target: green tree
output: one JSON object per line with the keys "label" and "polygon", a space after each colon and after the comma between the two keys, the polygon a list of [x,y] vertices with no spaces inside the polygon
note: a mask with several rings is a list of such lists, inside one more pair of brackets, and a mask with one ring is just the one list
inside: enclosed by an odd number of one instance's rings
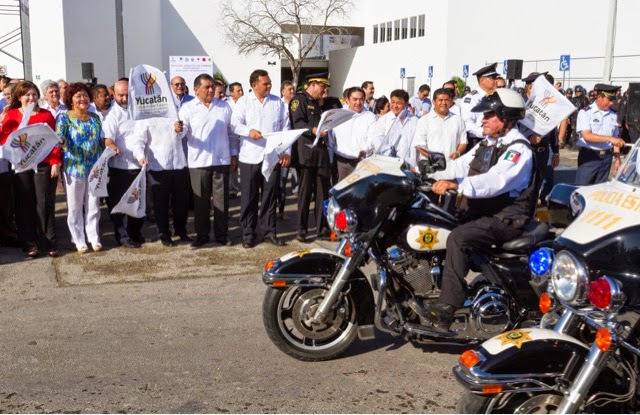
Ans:
{"label": "green tree", "polygon": [[461,95],[464,93],[464,88],[466,87],[466,83],[465,80],[457,76],[452,76],[451,79],[453,81],[457,84],[458,90]]}

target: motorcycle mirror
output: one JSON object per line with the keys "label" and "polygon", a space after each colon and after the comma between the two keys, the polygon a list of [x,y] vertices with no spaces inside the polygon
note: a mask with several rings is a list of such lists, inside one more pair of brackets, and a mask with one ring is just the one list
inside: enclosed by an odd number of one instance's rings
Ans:
{"label": "motorcycle mirror", "polygon": [[419,169],[421,176],[425,177],[426,175],[436,173],[434,172],[445,170],[446,168],[446,156],[442,153],[433,152],[429,152],[427,157],[425,160],[421,160],[418,164]]}

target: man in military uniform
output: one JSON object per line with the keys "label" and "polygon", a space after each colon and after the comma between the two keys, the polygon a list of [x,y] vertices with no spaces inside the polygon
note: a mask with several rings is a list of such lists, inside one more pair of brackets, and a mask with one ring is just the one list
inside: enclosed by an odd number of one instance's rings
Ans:
{"label": "man in military uniform", "polygon": [[472,108],[474,108],[486,94],[496,89],[496,83],[499,75],[496,71],[497,61],[476,71],[473,75],[477,77],[478,83],[481,90],[476,95],[469,94],[464,96],[460,105],[462,117],[465,123],[468,138],[469,150],[483,138],[482,127],[482,117],[472,112]]}
{"label": "man in military uniform", "polygon": [[316,147],[310,148],[316,137],[317,129],[321,116],[321,110],[318,101],[329,86],[327,74],[314,74],[306,77],[307,88],[302,92],[297,93],[289,105],[290,123],[292,129],[306,128],[309,130],[300,137],[295,145],[297,150],[295,163],[298,165],[299,173],[298,208],[297,213],[298,225],[296,241],[306,242],[309,212],[312,194],[316,194],[314,200],[315,204],[316,234],[319,239],[328,239],[330,231],[323,213],[323,201],[328,198],[328,193],[330,184],[330,163],[328,150],[325,140],[328,131],[321,131],[319,142]]}
{"label": "man in military uniform", "polygon": [[616,100],[616,92],[621,87],[603,84],[596,84],[594,88],[597,92],[596,101],[587,108],[580,111],[577,118],[577,128],[579,136],[578,143],[579,150],[576,180],[576,185],[586,185],[602,183],[607,181],[613,158],[615,172],[620,166],[620,148],[625,146],[624,139],[618,138],[619,132],[616,114],[610,108]]}
{"label": "man in military uniform", "polygon": [[437,194],[444,194],[449,190],[455,190],[468,198],[469,212],[469,221],[455,228],[447,239],[446,254],[441,293],[437,303],[422,304],[414,300],[409,304],[415,312],[441,330],[447,331],[452,323],[455,310],[463,306],[467,293],[465,278],[469,270],[469,256],[474,249],[502,244],[519,236],[528,220],[532,217],[537,197],[533,176],[533,161],[530,143],[518,130],[516,124],[525,114],[523,98],[516,92],[509,89],[499,89],[485,97],[472,110],[483,115],[482,123],[484,138],[476,147],[476,151],[468,152],[461,157],[448,163],[447,169],[434,175],[435,179],[453,179],[436,181],[433,185],[433,191]]}
{"label": "man in military uniform", "polygon": [[569,98],[572,104],[579,110],[571,114],[569,119],[570,123],[567,133],[569,134],[570,140],[569,142],[565,142],[565,147],[571,148],[571,143],[576,146],[578,139],[578,132],[576,129],[577,117],[580,110],[585,109],[590,105],[589,99],[586,95],[586,90],[580,85],[575,86],[575,96]]}

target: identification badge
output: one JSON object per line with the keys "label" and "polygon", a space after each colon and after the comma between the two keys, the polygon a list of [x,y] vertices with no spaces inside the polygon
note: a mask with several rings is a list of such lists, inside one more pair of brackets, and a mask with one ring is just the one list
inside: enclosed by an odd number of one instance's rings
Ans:
{"label": "identification badge", "polygon": [[291,102],[291,110],[296,112],[299,106],[299,101],[297,100],[295,100]]}

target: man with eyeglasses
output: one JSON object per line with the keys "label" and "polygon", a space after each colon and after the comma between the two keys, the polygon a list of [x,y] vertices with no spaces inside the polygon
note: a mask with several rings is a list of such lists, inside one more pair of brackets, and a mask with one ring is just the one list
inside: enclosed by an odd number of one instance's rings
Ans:
{"label": "man with eyeglasses", "polygon": [[585,109],[580,111],[577,118],[577,130],[579,137],[577,144],[579,148],[578,163],[576,178],[576,185],[586,185],[602,183],[607,181],[612,162],[613,161],[615,173],[620,166],[620,148],[625,145],[624,139],[618,138],[619,132],[616,114],[609,108],[617,101],[616,92],[622,87],[603,84],[595,84],[597,95],[595,102]]}
{"label": "man with eyeglasses", "polygon": [[171,88],[175,96],[176,105],[178,110],[185,104],[190,101],[194,99],[194,97],[186,93],[186,83],[183,77],[177,76],[172,78],[170,84],[171,84]]}

